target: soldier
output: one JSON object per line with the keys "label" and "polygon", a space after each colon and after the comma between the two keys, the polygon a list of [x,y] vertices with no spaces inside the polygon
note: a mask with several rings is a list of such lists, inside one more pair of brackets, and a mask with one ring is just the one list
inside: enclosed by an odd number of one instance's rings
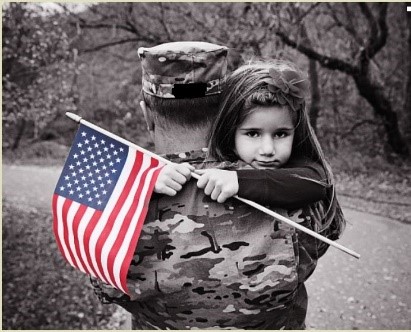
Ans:
{"label": "soldier", "polygon": [[[133,329],[189,329],[193,328],[238,329],[304,329],[307,304],[307,296],[303,282],[314,270],[318,256],[318,243],[316,239],[302,236],[294,229],[251,207],[233,199],[229,199],[222,204],[217,203],[197,188],[196,181],[189,180],[191,168],[181,165],[175,168],[179,181],[168,186],[173,192],[153,195],[145,222],[128,275],[128,288],[133,293],[129,296],[93,279],[96,292],[103,301],[120,305],[132,314]],[[222,86],[226,73],[228,48],[222,46],[199,42],[176,42],[139,50],[143,71],[143,90],[144,102],[142,108],[157,151],[176,163],[188,162],[197,169],[212,168],[234,169],[236,164],[207,159],[206,135],[217,113]],[[306,208],[290,213],[282,208],[276,211],[313,229],[315,225]]]}

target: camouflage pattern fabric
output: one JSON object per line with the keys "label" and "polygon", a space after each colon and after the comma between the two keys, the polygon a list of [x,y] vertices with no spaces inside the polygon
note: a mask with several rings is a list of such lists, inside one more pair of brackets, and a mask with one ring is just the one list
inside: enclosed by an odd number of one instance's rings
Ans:
{"label": "camouflage pattern fabric", "polygon": [[202,96],[221,93],[222,89],[222,85],[226,75],[227,67],[227,55],[228,51],[227,47],[217,45],[203,42],[174,42],[159,45],[151,48],[139,48],[138,53],[141,59],[142,71],[142,89],[147,93],[162,98],[176,98],[176,94],[175,85],[186,86],[197,84],[196,89],[202,89]]}
{"label": "camouflage pattern fabric", "polygon": [[[133,329],[303,329],[307,307],[307,295],[303,283],[314,270],[318,256],[316,239],[304,234],[241,202],[231,199],[222,204],[216,203],[197,189],[195,180],[190,180],[176,197],[155,195],[151,201],[149,210],[128,275],[128,286],[132,293],[130,297],[96,280],[91,281],[103,302],[119,304],[133,315]],[[321,208],[315,205],[291,212],[280,209],[274,210],[312,229],[316,228],[316,213],[321,213]],[[232,166],[227,163],[217,165],[214,161],[204,162],[205,150],[166,156],[176,162],[187,161],[199,168],[219,167],[228,168]]]}

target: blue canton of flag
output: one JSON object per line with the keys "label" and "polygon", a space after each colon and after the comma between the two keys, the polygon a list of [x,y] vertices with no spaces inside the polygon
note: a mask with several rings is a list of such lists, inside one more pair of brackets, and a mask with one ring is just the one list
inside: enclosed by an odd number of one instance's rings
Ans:
{"label": "blue canton of flag", "polygon": [[70,199],[98,210],[104,210],[108,200],[113,191],[125,162],[128,152],[128,146],[117,141],[88,127],[82,125],[76,136],[59,180],[56,187],[56,194]]}

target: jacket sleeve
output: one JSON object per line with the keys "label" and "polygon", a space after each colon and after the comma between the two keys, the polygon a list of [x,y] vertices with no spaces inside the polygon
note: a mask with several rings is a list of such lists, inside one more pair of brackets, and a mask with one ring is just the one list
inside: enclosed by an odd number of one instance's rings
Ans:
{"label": "jacket sleeve", "polygon": [[[325,172],[322,166],[318,163],[304,161],[306,162],[294,163],[285,168],[260,170],[258,169],[249,169],[237,170],[239,185],[239,189],[238,196],[251,200],[264,205],[270,205],[288,209],[297,208],[307,205],[326,198],[326,190],[328,186],[325,183]],[[320,183],[321,181],[325,184]]]}

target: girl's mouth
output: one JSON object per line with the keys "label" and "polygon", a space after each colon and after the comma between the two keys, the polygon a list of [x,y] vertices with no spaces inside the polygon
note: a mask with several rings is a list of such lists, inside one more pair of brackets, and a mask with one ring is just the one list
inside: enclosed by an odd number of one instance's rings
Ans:
{"label": "girl's mouth", "polygon": [[255,164],[260,168],[279,168],[280,166],[280,165],[279,161],[275,160],[276,161],[255,161]]}

